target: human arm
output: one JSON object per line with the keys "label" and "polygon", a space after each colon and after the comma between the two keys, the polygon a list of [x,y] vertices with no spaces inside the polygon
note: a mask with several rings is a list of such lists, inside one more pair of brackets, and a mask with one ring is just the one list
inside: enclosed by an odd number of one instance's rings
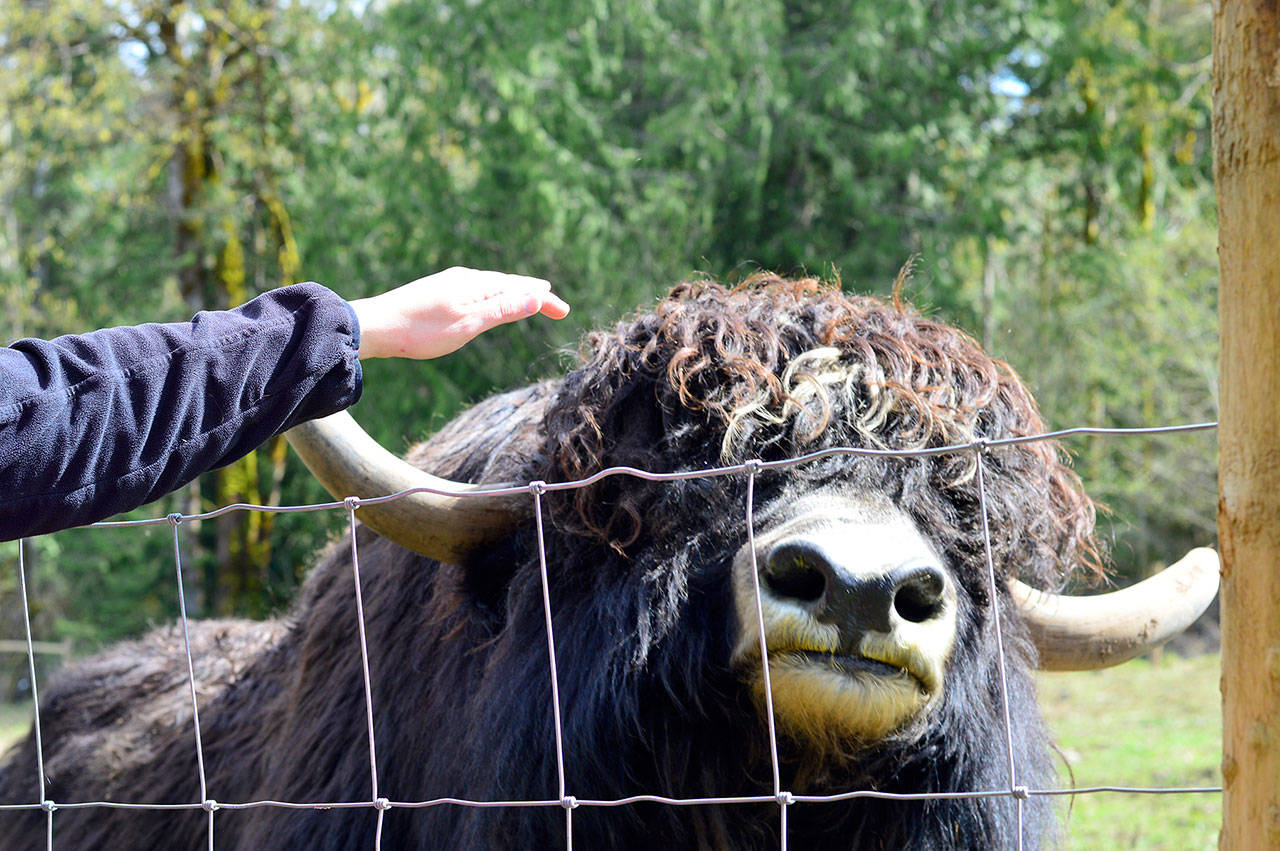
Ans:
{"label": "human arm", "polygon": [[306,420],[325,416],[355,403],[362,387],[358,357],[392,356],[433,357],[455,349],[485,329],[539,312],[559,319],[569,310],[543,280],[456,268],[349,305],[318,284],[302,284],[273,291],[231,311],[203,312],[187,323],[114,328],[50,340],[22,340],[0,351],[0,541],[90,523],[149,502],[187,483],[201,473],[235,461],[272,436]]}
{"label": "human arm", "polygon": [[238,459],[275,434],[299,422],[341,410],[358,400],[362,381],[357,356],[359,334],[355,316],[344,301],[318,284],[301,284],[272,291],[232,311],[200,312],[190,322],[113,328],[48,340],[22,340],[0,351],[0,541],[93,522],[149,502],[208,471]]}

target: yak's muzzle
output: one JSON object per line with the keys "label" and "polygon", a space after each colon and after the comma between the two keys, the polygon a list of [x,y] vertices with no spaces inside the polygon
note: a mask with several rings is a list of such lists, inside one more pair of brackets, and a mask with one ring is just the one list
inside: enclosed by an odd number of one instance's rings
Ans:
{"label": "yak's muzzle", "polygon": [[939,557],[907,517],[886,502],[871,502],[827,494],[804,497],[755,539],[754,578],[752,552],[746,546],[736,555],[733,580],[739,630],[734,661],[763,697],[763,674],[760,663],[760,626],[763,622],[771,675],[774,710],[780,725],[793,735],[819,743],[879,740],[919,718],[939,696],[956,634],[957,590]]}

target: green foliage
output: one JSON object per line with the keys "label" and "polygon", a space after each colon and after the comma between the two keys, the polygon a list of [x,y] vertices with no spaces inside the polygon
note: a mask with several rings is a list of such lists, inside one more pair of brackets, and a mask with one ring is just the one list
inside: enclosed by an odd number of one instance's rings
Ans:
{"label": "green foliage", "polygon": [[[642,3],[629,0],[337,3],[49,0],[5,4],[0,29],[0,287],[6,335],[48,335],[103,324],[181,318],[196,308],[225,306],[296,278],[319,280],[354,298],[457,263],[547,276],[575,307],[565,324],[536,320],[497,330],[438,363],[370,363],[358,418],[387,445],[399,450],[481,395],[561,371],[579,333],[654,299],[672,282],[699,272],[732,279],[759,268],[841,275],[851,288],[885,292],[908,257],[919,256],[908,298],[971,331],[1028,379],[1052,426],[1161,424],[1214,418],[1216,361],[1214,217],[1210,180],[1207,10],[1189,0],[1107,3],[808,2]],[[1110,508],[1120,572],[1134,574],[1213,538],[1213,437],[1072,440],[1087,487]],[[132,633],[172,616],[172,555],[163,533],[69,532],[37,544],[60,552],[41,561],[44,632],[92,641]],[[199,612],[264,614],[284,604],[315,549],[344,524],[342,513],[206,523],[183,532],[191,599]],[[324,499],[302,467],[269,449],[139,515],[196,510],[240,499],[297,503]]]}

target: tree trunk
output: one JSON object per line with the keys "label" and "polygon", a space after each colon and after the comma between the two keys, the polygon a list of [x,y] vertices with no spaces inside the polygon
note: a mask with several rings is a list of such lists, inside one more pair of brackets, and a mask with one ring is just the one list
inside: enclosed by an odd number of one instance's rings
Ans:
{"label": "tree trunk", "polygon": [[1214,3],[1214,131],[1215,175],[1219,212],[1221,390],[1220,427],[1219,535],[1223,561],[1222,612],[1224,747],[1224,821],[1219,847],[1238,850],[1280,847],[1280,64],[1280,11],[1273,2],[1222,0]]}

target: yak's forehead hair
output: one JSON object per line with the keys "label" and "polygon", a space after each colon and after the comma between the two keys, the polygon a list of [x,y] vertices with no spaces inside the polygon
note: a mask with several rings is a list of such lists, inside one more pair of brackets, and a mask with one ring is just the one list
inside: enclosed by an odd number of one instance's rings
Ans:
{"label": "yak's forehead hair", "polygon": [[[1040,433],[1045,429],[1032,397],[1007,365],[986,355],[966,333],[923,317],[896,298],[891,302],[843,293],[838,283],[758,274],[732,289],[706,280],[679,284],[657,304],[608,331],[589,335],[583,353],[585,364],[564,382],[549,421],[555,475],[581,478],[605,466],[624,464],[647,468],[791,456],[833,444],[910,450]],[[1003,450],[987,488],[1008,501],[1011,521],[1047,546],[1089,551],[1094,509],[1054,443],[1034,442]],[[607,495],[610,517],[601,517],[600,494],[578,493],[585,526],[616,540],[622,528],[635,534],[646,509],[624,494]],[[952,492],[949,501],[971,503],[976,455],[968,452],[919,461],[927,486]],[[649,417],[651,434],[641,438],[646,406],[660,413]],[[633,521],[614,525],[620,511]]]}
{"label": "yak's forehead hair", "polygon": [[825,284],[813,279],[790,280],[762,273],[731,290],[705,281],[677,286],[652,314],[641,314],[622,332],[630,346],[640,345],[642,361],[665,364],[666,378],[684,406],[705,410],[724,424],[721,458],[729,462],[759,449],[758,443],[782,427],[790,444],[801,449],[835,427],[838,440],[879,448],[912,449],[972,441],[977,435],[977,420],[981,413],[997,414],[1005,429],[1025,435],[1044,428],[1032,399],[1006,365],[985,355],[966,333],[922,317],[896,299],[893,303],[843,293],[837,284]]}

